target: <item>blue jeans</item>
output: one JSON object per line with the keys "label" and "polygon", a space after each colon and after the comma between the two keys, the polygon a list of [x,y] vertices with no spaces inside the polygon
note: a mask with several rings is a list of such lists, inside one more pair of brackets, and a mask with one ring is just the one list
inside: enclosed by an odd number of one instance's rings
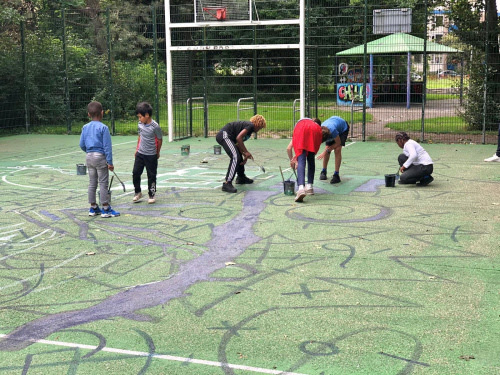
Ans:
{"label": "blue jeans", "polygon": [[306,161],[307,163],[308,170],[307,177],[307,182],[312,185],[314,180],[315,166],[315,154],[311,152],[303,151],[302,154],[297,157],[298,166],[297,167],[297,180],[298,185],[305,185],[305,175]]}

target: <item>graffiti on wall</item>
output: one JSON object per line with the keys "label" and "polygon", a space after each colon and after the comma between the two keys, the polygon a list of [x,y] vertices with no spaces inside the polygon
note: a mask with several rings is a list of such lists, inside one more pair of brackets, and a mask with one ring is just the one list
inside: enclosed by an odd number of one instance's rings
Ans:
{"label": "graffiti on wall", "polygon": [[[363,99],[364,87],[363,83],[337,83],[337,105],[352,105],[359,106],[363,105]],[[371,108],[372,106],[372,84],[367,84],[366,93],[366,105]]]}

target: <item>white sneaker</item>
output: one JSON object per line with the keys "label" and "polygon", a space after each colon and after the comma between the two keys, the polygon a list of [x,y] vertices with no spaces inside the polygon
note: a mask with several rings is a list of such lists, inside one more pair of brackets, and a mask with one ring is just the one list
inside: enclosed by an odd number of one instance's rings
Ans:
{"label": "white sneaker", "polygon": [[142,197],[142,193],[140,192],[136,194],[133,198],[133,202],[135,203],[139,202],[139,201]]}
{"label": "white sneaker", "polygon": [[155,202],[155,197],[150,197],[148,200],[148,204],[154,204]]}
{"label": "white sneaker", "polygon": [[492,157],[484,159],[485,162],[500,162],[500,157],[496,155],[496,152]]}
{"label": "white sneaker", "polygon": [[306,184],[305,187],[305,194],[308,195],[314,195],[314,191],[313,186],[312,184]]}
{"label": "white sneaker", "polygon": [[302,202],[304,197],[306,196],[306,193],[304,189],[302,188],[300,188],[297,192],[295,199],[295,202]]}

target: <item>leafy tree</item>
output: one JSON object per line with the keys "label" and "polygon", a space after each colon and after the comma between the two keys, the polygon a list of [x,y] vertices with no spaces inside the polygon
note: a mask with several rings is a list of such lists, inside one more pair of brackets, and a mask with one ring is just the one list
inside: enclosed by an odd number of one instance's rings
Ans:
{"label": "leafy tree", "polygon": [[[464,43],[471,46],[471,61],[468,67],[470,73],[469,88],[467,94],[467,102],[461,115],[467,122],[470,130],[481,130],[483,126],[483,118],[488,119],[486,124],[487,130],[495,130],[500,119],[500,76],[499,29],[496,2],[495,0],[474,1],[462,0],[448,0],[446,3],[450,10],[450,16],[456,27],[453,32]],[[486,108],[486,114],[483,110],[483,104]],[[486,97],[486,103],[483,102]]]}

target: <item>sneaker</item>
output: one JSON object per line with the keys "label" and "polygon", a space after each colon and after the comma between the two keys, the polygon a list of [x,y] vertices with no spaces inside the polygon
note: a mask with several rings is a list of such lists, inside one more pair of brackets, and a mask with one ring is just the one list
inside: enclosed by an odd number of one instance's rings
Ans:
{"label": "sneaker", "polygon": [[238,184],[252,184],[254,181],[246,176],[247,175],[242,175],[244,176],[237,176],[235,183]]}
{"label": "sneaker", "polygon": [[142,197],[142,193],[140,192],[136,194],[135,195],[133,198],[133,202],[135,203],[139,202]]}
{"label": "sneaker", "polygon": [[155,202],[155,197],[153,196],[154,197],[149,197],[148,202],[148,204],[154,204]]}
{"label": "sneaker", "polygon": [[341,181],[341,180],[338,174],[334,174],[332,177],[331,181],[330,182],[331,184],[340,183]]}
{"label": "sneaker", "polygon": [[101,210],[97,204],[96,208],[90,207],[88,215],[91,216],[95,216],[101,214]]}
{"label": "sneaker", "polygon": [[105,209],[103,208],[101,212],[101,217],[105,218],[112,217],[120,216],[120,213],[115,211],[110,207],[112,206],[108,206],[107,209]]}
{"label": "sneaker", "polygon": [[484,159],[485,162],[500,162],[500,157],[496,155],[496,152],[492,157]]}
{"label": "sneaker", "polygon": [[432,176],[426,176],[420,180],[418,184],[420,186],[426,186],[431,183],[434,179]]}
{"label": "sneaker", "polygon": [[222,191],[224,191],[230,193],[236,193],[237,191],[236,187],[235,189],[231,182],[226,182],[222,184]]}
{"label": "sneaker", "polygon": [[302,202],[304,197],[306,196],[306,193],[304,189],[299,189],[297,192],[295,199],[295,202]]}
{"label": "sneaker", "polygon": [[326,180],[327,178],[327,176],[326,171],[321,171],[319,179],[322,180]]}
{"label": "sneaker", "polygon": [[305,189],[305,194],[308,195],[314,195],[314,192],[313,185],[309,184],[306,184]]}

